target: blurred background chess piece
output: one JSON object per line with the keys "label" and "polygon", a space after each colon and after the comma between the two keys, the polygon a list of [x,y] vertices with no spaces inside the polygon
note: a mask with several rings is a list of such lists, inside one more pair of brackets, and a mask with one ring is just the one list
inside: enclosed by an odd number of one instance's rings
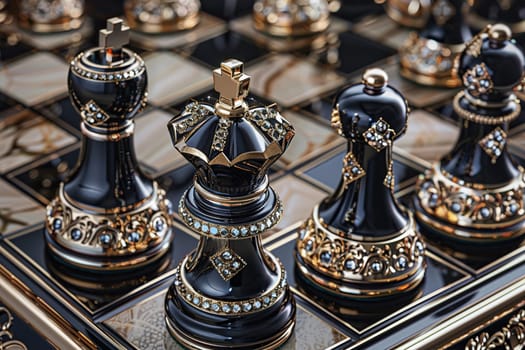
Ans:
{"label": "blurred background chess piece", "polygon": [[124,5],[125,15],[127,22],[133,30],[145,33],[154,34],[168,33],[191,29],[195,27],[199,22],[200,0],[127,0]]}
{"label": "blurred background chess piece", "polygon": [[84,24],[84,15],[85,5],[84,0],[20,0],[14,2],[14,12],[19,26],[24,29],[34,32],[41,33],[50,33],[63,32],[78,29]]}

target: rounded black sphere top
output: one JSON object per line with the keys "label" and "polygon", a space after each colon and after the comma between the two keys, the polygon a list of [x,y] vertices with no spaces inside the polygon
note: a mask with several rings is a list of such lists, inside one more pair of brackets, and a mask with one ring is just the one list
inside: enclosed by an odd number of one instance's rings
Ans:
{"label": "rounded black sphere top", "polygon": [[91,126],[114,126],[126,122],[133,117],[145,106],[146,100],[147,77],[145,64],[141,57],[129,50],[122,47],[129,42],[129,28],[123,25],[122,19],[117,18],[107,20],[107,29],[100,30],[99,46],[80,53],[71,61],[68,78],[68,84],[70,96],[74,106],[80,113],[84,122]]}
{"label": "rounded black sphere top", "polygon": [[378,68],[373,68],[365,71],[362,77],[362,82],[343,89],[335,98],[332,113],[332,126],[338,130],[339,134],[355,142],[366,142],[363,138],[364,133],[381,120],[387,125],[379,124],[379,128],[384,126],[393,131],[393,139],[404,133],[407,127],[408,107],[406,100],[399,91],[388,85],[388,76],[386,72]]}
{"label": "rounded black sphere top", "polygon": [[475,98],[490,102],[498,102],[507,99],[512,93],[513,88],[517,86],[522,80],[524,72],[525,60],[523,52],[512,38],[512,33],[508,26],[501,24],[496,24],[488,26],[471,40],[466,46],[459,59],[458,64],[458,73],[463,82],[466,91],[471,96]]}

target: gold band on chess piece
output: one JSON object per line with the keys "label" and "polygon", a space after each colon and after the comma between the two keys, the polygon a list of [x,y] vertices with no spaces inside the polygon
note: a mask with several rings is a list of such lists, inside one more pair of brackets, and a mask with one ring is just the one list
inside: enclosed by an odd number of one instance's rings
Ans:
{"label": "gold band on chess piece", "polygon": [[[509,183],[500,186],[490,187],[480,184],[467,183],[449,174],[440,168],[439,164],[436,164],[418,179],[417,203],[423,209],[416,211],[417,219],[438,231],[465,241],[482,242],[490,242],[513,239],[525,233],[525,223],[522,218],[525,213],[523,198],[523,192],[525,188],[525,176],[524,169],[520,167],[520,175]],[[488,230],[484,232],[476,232],[476,230]]]}
{"label": "gold band on chess piece", "polygon": [[[57,197],[48,204],[46,225],[49,247],[54,253],[75,266],[93,269],[116,270],[139,266],[149,263],[159,258],[168,250],[171,237],[171,227],[172,221],[170,212],[171,203],[166,197],[165,192],[154,181],[154,188],[151,196],[134,205],[124,208],[105,209],[85,206],[70,199],[65,192],[62,183]],[[130,257],[119,262],[110,260],[124,257]]]}
{"label": "gold band on chess piece", "polygon": [[379,240],[346,233],[327,226],[319,216],[319,207],[316,205],[312,215],[299,230],[299,237],[296,248],[298,259],[302,262],[297,264],[303,275],[314,283],[337,295],[355,298],[375,298],[393,295],[411,290],[417,287],[423,279],[426,265],[425,258],[425,245],[418,237],[412,217],[410,215],[410,223],[402,230]]}
{"label": "gold band on chess piece", "polygon": [[479,124],[490,125],[500,125],[504,123],[510,122],[515,119],[520,115],[521,111],[521,104],[519,99],[515,99],[510,103],[515,103],[516,107],[513,111],[505,115],[497,116],[487,116],[474,113],[469,111],[465,109],[460,105],[460,101],[462,98],[467,96],[464,91],[459,91],[456,95],[453,100],[453,108],[457,115],[463,119],[474,122]]}
{"label": "gold band on chess piece", "polygon": [[464,44],[458,45],[449,45],[441,43],[431,39],[427,39],[419,36],[416,32],[412,32],[407,40],[400,49],[399,53],[400,61],[400,72],[402,76],[419,84],[433,86],[439,86],[453,88],[461,85],[461,81],[458,77],[454,66],[454,62],[464,48]]}

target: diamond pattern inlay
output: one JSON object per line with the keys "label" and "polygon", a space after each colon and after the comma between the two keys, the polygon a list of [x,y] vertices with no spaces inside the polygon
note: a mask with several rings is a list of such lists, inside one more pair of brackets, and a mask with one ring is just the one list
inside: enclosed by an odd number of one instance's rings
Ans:
{"label": "diamond pattern inlay", "polygon": [[485,152],[485,153],[491,157],[492,163],[495,163],[498,158],[502,153],[506,143],[506,139],[507,135],[499,126],[491,132],[484,137],[484,138],[479,141],[479,144]]}
{"label": "diamond pattern inlay", "polygon": [[217,253],[210,257],[210,259],[216,270],[219,274],[225,281],[229,280],[239,273],[247,264],[244,260],[233,251],[227,248],[225,248]]}
{"label": "diamond pattern inlay", "polygon": [[382,150],[388,146],[390,142],[395,136],[395,132],[391,127],[383,118],[379,118],[372,126],[363,133],[364,138],[366,142],[378,152],[382,151]]}

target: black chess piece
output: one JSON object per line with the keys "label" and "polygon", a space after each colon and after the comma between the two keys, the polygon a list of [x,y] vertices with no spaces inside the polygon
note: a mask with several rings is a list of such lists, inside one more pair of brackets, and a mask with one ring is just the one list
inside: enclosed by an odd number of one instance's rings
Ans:
{"label": "black chess piece", "polygon": [[426,267],[424,244],[420,239],[411,214],[400,207],[393,195],[394,182],[392,152],[392,143],[406,131],[408,107],[404,98],[399,92],[387,84],[388,77],[384,71],[376,68],[364,72],[362,83],[351,86],[341,91],[335,99],[332,114],[332,126],[337,129],[339,134],[348,140],[348,151],[343,160],[342,178],[335,192],[315,207],[311,216],[300,229],[296,247],[296,260],[303,277],[322,290],[346,298],[380,298],[414,290],[423,279]]}
{"label": "black chess piece", "polygon": [[464,48],[464,44],[470,40],[472,36],[464,18],[467,10],[467,3],[462,0],[436,0],[432,5],[427,23],[419,33],[413,31],[399,51],[400,61],[400,72],[403,77],[423,85],[449,87],[461,86],[461,82],[454,69],[454,61]]}
{"label": "black chess piece", "polygon": [[478,30],[481,30],[489,24],[500,23],[505,24],[510,27],[511,31],[516,34],[525,32],[525,2],[521,0],[474,0],[471,6],[468,17],[468,22],[470,26]]}
{"label": "black chess piece", "polygon": [[197,102],[190,103],[181,114],[168,124],[176,149],[196,167],[196,176],[193,184],[185,193],[179,202],[179,213],[186,226],[201,236],[198,247],[180,263],[176,271],[175,280],[168,292],[165,305],[169,332],[181,343],[189,348],[224,349],[228,348],[245,349],[275,348],[288,339],[295,325],[295,303],[286,281],[286,272],[278,259],[262,248],[261,235],[276,224],[281,217],[282,205],[273,189],[268,184],[267,170],[286,149],[294,134],[293,128],[273,106],[249,108],[244,99],[248,94],[249,76],[243,74],[243,63],[236,60],[228,60],[214,71],[214,86],[221,96],[215,106]]}
{"label": "black chess piece", "polygon": [[449,242],[462,243],[469,249],[474,245],[487,247],[493,243],[514,241],[525,233],[525,209],[523,205],[524,169],[515,163],[507,150],[507,132],[509,123],[520,115],[520,102],[512,90],[522,82],[525,61],[523,53],[511,38],[511,31],[506,25],[497,24],[486,28],[468,43],[458,62],[458,73],[462,80],[464,89],[455,96],[452,107],[461,120],[461,129],[459,137],[451,152],[445,156],[423,175],[418,182],[415,204],[418,221],[432,232]]}
{"label": "black chess piece", "polygon": [[135,53],[123,47],[129,40],[129,28],[125,27],[119,18],[108,19],[108,28],[100,31],[100,47],[90,49],[77,55],[70,64],[68,83],[71,101],[81,116],[82,147],[76,168],[65,182],[60,184],[58,196],[47,206],[46,239],[52,255],[76,267],[94,270],[117,270],[134,268],[157,260],[168,250],[171,238],[171,204],[158,184],[142,174],[136,158],[133,144],[134,124],[133,118],[146,104],[147,75],[144,61]]}

